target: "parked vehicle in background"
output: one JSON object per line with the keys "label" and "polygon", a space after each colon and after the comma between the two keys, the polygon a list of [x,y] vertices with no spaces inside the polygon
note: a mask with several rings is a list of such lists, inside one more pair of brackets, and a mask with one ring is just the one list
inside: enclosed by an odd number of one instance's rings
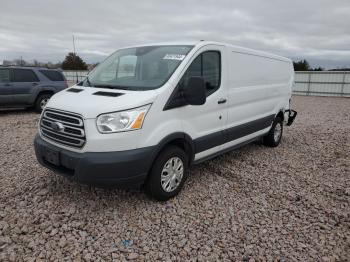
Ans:
{"label": "parked vehicle in background", "polygon": [[35,139],[35,150],[38,161],[43,165],[64,175],[83,183],[112,186],[117,185],[127,187],[144,186],[148,194],[159,200],[166,200],[176,195],[181,189],[186,179],[189,166],[201,162],[261,138],[266,146],[275,147],[281,142],[284,125],[291,125],[297,113],[290,109],[291,89],[294,78],[293,62],[286,58],[267,53],[216,42],[199,41],[198,42],[174,43],[125,48],[117,51],[96,67],[84,81],[56,95],[50,100],[41,117],[39,133]]}
{"label": "parked vehicle in background", "polygon": [[41,112],[48,102],[52,95],[68,87],[67,82],[61,70],[42,68],[11,66],[0,66],[0,107],[33,107],[37,112]]}

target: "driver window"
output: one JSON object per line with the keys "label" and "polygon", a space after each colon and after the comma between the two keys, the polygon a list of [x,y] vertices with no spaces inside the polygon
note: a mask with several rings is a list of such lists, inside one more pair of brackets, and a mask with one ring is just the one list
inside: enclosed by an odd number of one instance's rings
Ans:
{"label": "driver window", "polygon": [[102,73],[101,74],[99,78],[100,81],[113,81],[113,80],[125,77],[135,77],[137,58],[137,56],[127,55],[129,56],[122,56],[118,59],[110,62],[110,67],[109,65],[108,70],[106,70]]}
{"label": "driver window", "polygon": [[220,86],[221,69],[220,52],[216,51],[208,51],[199,55],[192,63],[188,68],[183,77],[181,81],[182,85],[186,85],[191,77],[201,77],[205,80],[206,90],[207,96],[215,92]]}
{"label": "driver window", "polygon": [[118,65],[117,74],[117,78],[128,77],[135,77],[135,73],[137,60],[137,56],[133,56],[129,55],[130,56],[124,56],[120,57]]}

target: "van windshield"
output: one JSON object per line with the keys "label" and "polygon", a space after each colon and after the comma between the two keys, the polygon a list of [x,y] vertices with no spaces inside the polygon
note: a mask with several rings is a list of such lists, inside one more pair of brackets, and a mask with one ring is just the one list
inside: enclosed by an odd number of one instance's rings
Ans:
{"label": "van windshield", "polygon": [[115,52],[93,70],[88,77],[83,83],[84,86],[100,87],[131,90],[149,90],[158,88],[164,84],[170,77],[185,57],[194,46],[188,46],[182,45],[180,46],[148,46],[122,49]]}

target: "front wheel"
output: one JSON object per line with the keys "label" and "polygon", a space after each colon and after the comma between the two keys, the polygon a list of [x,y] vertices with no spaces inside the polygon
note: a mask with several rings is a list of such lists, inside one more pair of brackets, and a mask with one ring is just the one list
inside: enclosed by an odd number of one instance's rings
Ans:
{"label": "front wheel", "polygon": [[183,150],[178,147],[174,146],[169,146],[159,154],[154,163],[152,167],[145,185],[146,193],[150,196],[156,199],[161,201],[165,201],[177,195],[180,191],[187,177],[188,159],[187,155]]}
{"label": "front wheel", "polygon": [[282,118],[279,117],[275,118],[275,119],[269,132],[266,136],[263,137],[263,144],[270,147],[277,147],[279,144],[281,140],[283,132],[283,122]]}

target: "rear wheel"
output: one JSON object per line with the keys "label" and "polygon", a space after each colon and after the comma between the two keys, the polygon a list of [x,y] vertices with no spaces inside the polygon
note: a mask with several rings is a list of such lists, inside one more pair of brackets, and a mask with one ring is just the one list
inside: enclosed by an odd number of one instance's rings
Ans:
{"label": "rear wheel", "polygon": [[269,132],[266,136],[263,137],[263,144],[270,147],[277,147],[279,144],[281,140],[283,132],[283,122],[282,118],[278,117],[274,119],[274,121],[272,126]]}
{"label": "rear wheel", "polygon": [[42,111],[45,107],[52,95],[53,94],[41,94],[43,95],[39,95],[36,101],[35,106],[35,111],[39,113],[43,112]]}
{"label": "rear wheel", "polygon": [[161,201],[165,201],[177,195],[180,191],[187,177],[188,159],[187,155],[183,150],[178,147],[174,146],[169,146],[159,154],[154,163],[151,170],[147,181],[145,185],[146,193],[150,196],[156,199]]}

